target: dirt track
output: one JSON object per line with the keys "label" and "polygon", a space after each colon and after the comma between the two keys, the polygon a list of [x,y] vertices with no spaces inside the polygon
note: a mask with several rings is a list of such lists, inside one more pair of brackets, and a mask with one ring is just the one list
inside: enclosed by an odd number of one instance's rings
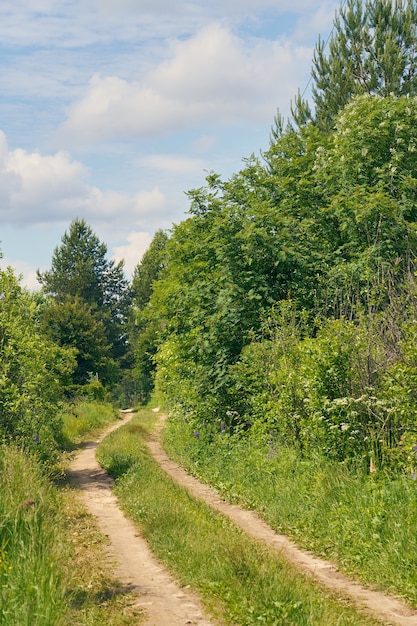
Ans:
{"label": "dirt track", "polygon": [[[198,600],[186,590],[180,589],[151,553],[144,539],[139,536],[136,528],[121,512],[112,491],[113,481],[99,466],[95,459],[96,442],[88,446],[74,461],[71,471],[71,478],[82,490],[84,502],[92,513],[97,517],[101,531],[109,536],[112,549],[119,563],[116,573],[120,580],[128,583],[139,595],[138,606],[144,607],[149,617],[145,624],[149,626],[176,626],[182,624],[214,624],[204,613]],[[295,546],[287,537],[277,534],[254,513],[223,502],[218,494],[189,475],[180,467],[169,459],[159,443],[159,427],[148,445],[152,456],[170,476],[195,496],[206,501],[210,506],[218,510],[231,519],[246,532],[279,552],[305,572],[325,585],[343,595],[389,624],[401,626],[417,626],[417,611],[412,610],[399,600],[366,588],[342,575],[332,563],[317,558]],[[130,420],[132,414],[127,414],[124,420],[107,431],[105,435]]]}
{"label": "dirt track", "polygon": [[88,444],[72,463],[69,475],[71,482],[80,488],[82,499],[88,509],[97,519],[101,532],[108,536],[110,542],[109,553],[118,564],[115,574],[124,585],[138,594],[138,607],[145,609],[147,617],[142,623],[147,626],[181,626],[188,624],[207,626],[215,623],[205,616],[199,600],[186,589],[180,588],[161,564],[157,561],[134,525],[120,510],[117,500],[112,491],[113,480],[99,465],[95,457],[95,451],[99,442],[112,431],[127,423],[133,415],[128,413],[124,419],[107,431],[96,442]]}

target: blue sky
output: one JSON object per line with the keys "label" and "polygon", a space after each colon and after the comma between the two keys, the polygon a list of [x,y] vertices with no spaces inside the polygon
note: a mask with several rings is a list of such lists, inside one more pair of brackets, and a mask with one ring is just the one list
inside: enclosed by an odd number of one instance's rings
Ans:
{"label": "blue sky", "polygon": [[83,217],[108,247],[109,256],[125,260],[127,275],[131,274],[158,228],[168,229],[185,218],[188,209],[187,190],[204,185],[206,173],[214,171],[227,178],[240,169],[243,159],[268,147],[270,129],[277,109],[288,115],[291,98],[308,84],[312,54],[318,35],[328,38],[338,1],[293,0],[83,0],[2,0],[0,9],[0,248],[3,254],[0,267],[10,265],[23,276],[23,284],[36,288],[36,269],[49,269],[53,252],[74,217]]}

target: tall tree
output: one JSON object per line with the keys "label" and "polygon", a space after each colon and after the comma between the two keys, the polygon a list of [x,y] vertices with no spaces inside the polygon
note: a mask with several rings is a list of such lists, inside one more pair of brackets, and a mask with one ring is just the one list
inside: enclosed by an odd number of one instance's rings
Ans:
{"label": "tall tree", "polygon": [[[38,271],[38,278],[46,294],[50,295],[54,303],[67,307],[70,301],[83,303],[104,327],[106,345],[110,346],[110,356],[121,363],[127,351],[127,321],[131,299],[130,287],[123,270],[123,261],[117,263],[106,258],[107,248],[96,235],[83,219],[75,219],[63,236],[61,245],[55,249],[52,259],[51,269],[42,273]],[[100,339],[99,344],[104,345]]]}
{"label": "tall tree", "polygon": [[155,366],[153,358],[156,352],[159,339],[158,334],[158,324],[149,305],[155,282],[160,278],[166,266],[166,247],[168,240],[168,234],[162,230],[158,230],[142,259],[135,269],[132,286],[133,298],[133,327],[132,332],[135,356],[135,378],[137,390],[141,399],[146,401],[153,388],[153,377]]}
{"label": "tall tree", "polygon": [[415,95],[417,91],[417,4],[412,0],[368,0],[364,3],[360,0],[346,0],[335,20],[332,33],[326,54],[326,42],[319,38],[313,60],[313,96],[316,120],[321,127],[329,128],[338,112],[348,103],[352,96],[365,93],[386,96],[391,94],[400,95]]}
{"label": "tall tree", "polygon": [[157,230],[149,247],[136,267],[134,273],[132,286],[134,306],[138,309],[143,309],[149,301],[153,290],[153,283],[156,281],[166,265],[165,256],[165,250],[168,239],[167,233],[162,230]]}
{"label": "tall tree", "polygon": [[83,385],[90,381],[92,376],[97,374],[103,383],[112,383],[116,381],[120,372],[117,364],[111,356],[111,347],[107,338],[104,324],[97,314],[96,310],[78,297],[69,297],[64,302],[57,302],[52,300],[43,309],[41,317],[43,330],[48,337],[62,347],[72,348],[75,354],[76,366],[71,378],[71,383],[75,385]]}

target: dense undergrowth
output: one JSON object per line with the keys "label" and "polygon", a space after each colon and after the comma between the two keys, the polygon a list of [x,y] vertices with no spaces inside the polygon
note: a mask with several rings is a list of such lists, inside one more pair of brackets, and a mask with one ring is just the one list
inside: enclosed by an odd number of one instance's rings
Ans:
{"label": "dense undergrowth", "polygon": [[298,451],[271,441],[261,429],[246,436],[223,433],[213,438],[201,430],[195,437],[182,417],[169,419],[164,441],[171,455],[192,473],[214,486],[229,499],[257,510],[272,527],[291,536],[300,544],[338,563],[343,570],[392,593],[402,596],[417,606],[417,576],[414,531],[417,524],[417,490],[415,481],[408,475],[389,476],[376,472],[366,475],[363,471],[319,456],[312,450],[302,456]]}
{"label": "dense undergrowth", "polygon": [[257,624],[276,625],[300,625],[368,624],[375,623],[353,608],[337,601],[259,543],[249,538],[224,517],[192,497],[169,478],[150,457],[144,442],[148,436],[148,429],[155,417],[150,411],[142,410],[134,417],[134,422],[113,433],[102,442],[98,449],[98,457],[102,465],[116,477],[116,492],[124,508],[139,526],[154,552],[184,585],[188,585],[200,593],[208,609],[221,618],[221,623],[248,626]]}
{"label": "dense undergrowth", "polygon": [[[0,449],[0,626],[93,626],[100,624],[119,626],[137,621],[139,617],[132,604],[132,596],[128,591],[120,589],[117,583],[108,573],[108,563],[103,549],[105,541],[98,531],[91,516],[87,514],[63,480],[62,468],[57,464],[55,449],[52,464],[45,463],[45,455],[38,456],[14,445],[2,445]],[[116,419],[112,405],[78,402],[66,407],[61,416],[67,444],[73,449],[81,440]]]}

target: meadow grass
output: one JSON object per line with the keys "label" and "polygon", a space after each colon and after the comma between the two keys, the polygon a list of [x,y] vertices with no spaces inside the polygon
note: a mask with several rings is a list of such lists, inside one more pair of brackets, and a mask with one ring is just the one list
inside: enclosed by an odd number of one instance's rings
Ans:
{"label": "meadow grass", "polygon": [[[14,446],[1,446],[0,451],[0,626],[122,626],[139,623],[140,616],[133,603],[134,597],[129,590],[121,589],[117,581],[112,578],[105,548],[106,540],[98,531],[94,520],[80,504],[73,490],[60,481],[59,486],[51,480],[51,474],[32,456]],[[94,429],[115,419],[112,411],[79,406],[75,439],[69,442],[74,448],[88,433],[88,424],[93,424]],[[95,412],[103,417],[90,418]]]}
{"label": "meadow grass", "polygon": [[98,447],[98,457],[102,465],[116,477],[116,492],[124,508],[140,528],[157,557],[162,560],[182,585],[188,585],[200,594],[207,608],[225,624],[248,626],[258,624],[290,626],[317,625],[322,626],[372,624],[376,622],[346,603],[339,601],[329,593],[316,585],[287,562],[258,542],[248,537],[225,517],[194,498],[170,479],[150,456],[144,442],[149,435],[147,430],[155,417],[147,410],[141,410],[131,423],[108,436]]}
{"label": "meadow grass", "polygon": [[86,437],[91,438],[101,430],[116,420],[119,416],[119,414],[112,404],[84,401],[75,401],[65,405],[61,411],[63,444],[68,449],[73,449],[86,440]]}
{"label": "meadow grass", "polygon": [[64,522],[60,507],[60,498],[42,474],[36,462],[21,451],[13,447],[2,447],[0,451],[0,481],[1,487],[0,510],[0,624],[7,626],[55,626],[59,624],[65,609],[65,592],[64,561],[69,556],[67,548],[60,540]]}
{"label": "meadow grass", "polygon": [[415,538],[417,523],[417,484],[407,476],[390,477],[382,474],[365,475],[342,464],[305,454],[303,458],[293,450],[261,442],[256,438],[241,438],[217,435],[209,442],[201,432],[198,441],[188,433],[186,424],[178,420],[168,426],[165,443],[171,455],[190,471],[215,487],[229,500],[257,510],[273,528],[290,536],[299,544],[337,563],[347,573],[388,592],[401,596],[417,607],[417,552]]}

